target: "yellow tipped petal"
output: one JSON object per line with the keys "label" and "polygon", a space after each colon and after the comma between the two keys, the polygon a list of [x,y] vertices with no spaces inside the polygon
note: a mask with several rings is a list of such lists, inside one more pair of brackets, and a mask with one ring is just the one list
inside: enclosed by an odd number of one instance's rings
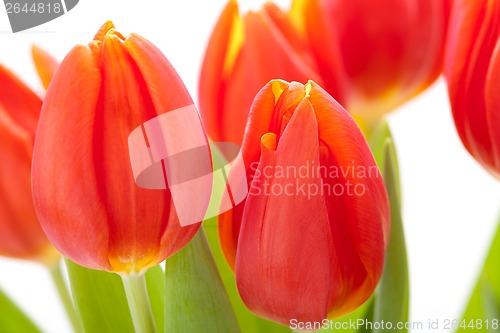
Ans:
{"label": "yellow tipped petal", "polygon": [[59,65],[59,63],[54,57],[44,50],[36,45],[32,45],[32,55],[35,66],[38,74],[40,78],[45,89],[49,89],[48,88],[53,76]]}
{"label": "yellow tipped petal", "polygon": [[226,57],[223,68],[223,74],[228,75],[232,70],[236,61],[238,55],[243,45],[245,37],[244,30],[244,26],[240,15],[238,9],[238,5],[236,1],[231,1],[229,5],[232,9],[231,17],[232,15],[232,27],[229,38]]}

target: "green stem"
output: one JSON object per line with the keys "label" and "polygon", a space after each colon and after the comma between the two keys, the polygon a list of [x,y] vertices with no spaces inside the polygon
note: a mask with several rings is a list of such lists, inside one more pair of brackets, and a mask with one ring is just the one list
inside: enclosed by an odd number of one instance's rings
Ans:
{"label": "green stem", "polygon": [[66,312],[75,332],[78,333],[83,333],[83,329],[78,316],[75,310],[75,307],[63,277],[61,266],[58,264],[50,269],[51,276],[56,287],[61,300],[65,308]]}
{"label": "green stem", "polygon": [[145,274],[139,274],[135,275],[122,275],[122,278],[134,326],[137,333],[157,333],[154,321],[153,314],[149,299],[146,283]]}
{"label": "green stem", "polygon": [[297,333],[313,333],[316,331],[312,330],[306,330],[296,329],[292,329],[292,332]]}

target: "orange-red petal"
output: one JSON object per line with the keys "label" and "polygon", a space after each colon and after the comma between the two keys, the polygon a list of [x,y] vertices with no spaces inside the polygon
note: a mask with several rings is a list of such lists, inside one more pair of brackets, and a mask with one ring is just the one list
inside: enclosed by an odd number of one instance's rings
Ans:
{"label": "orange-red petal", "polygon": [[225,141],[224,132],[222,126],[222,115],[221,111],[223,107],[224,93],[227,82],[227,78],[233,66],[236,57],[239,51],[240,40],[241,38],[238,26],[241,26],[239,14],[237,1],[230,0],[227,4],[218,20],[208,44],[201,71],[199,85],[199,99],[201,115],[209,136],[214,141]]}
{"label": "orange-red petal", "polygon": [[493,163],[492,173],[496,174],[497,178],[500,178],[500,103],[500,97],[498,93],[500,90],[500,39],[498,39],[495,49],[493,53],[488,72],[487,78],[485,95],[486,101],[486,114],[489,131],[492,139]]}
{"label": "orange-red petal", "polygon": [[109,232],[106,221],[106,211],[100,199],[93,163],[93,141],[95,116],[94,112],[100,92],[101,76],[97,61],[90,49],[83,46],[76,46],[61,63],[58,73],[53,79],[44,101],[34,152],[32,177],[34,202],[43,228],[52,243],[66,256],[81,264],[91,268],[108,270],[111,268],[107,257]]}
{"label": "orange-red petal", "polygon": [[[150,42],[142,37],[134,34],[131,34],[124,43],[126,49],[136,64],[138,69],[142,76],[156,113],[160,114],[193,104],[191,97],[178,74],[159,49]],[[167,205],[165,209],[169,214],[163,223],[165,224],[160,237],[159,251],[156,261],[160,262],[174,254],[187,244],[196,233],[200,226],[200,224],[181,227],[175,212],[175,208],[170,198],[168,191],[164,196],[170,201],[166,201]],[[209,199],[209,193],[200,193],[197,204],[208,205]]]}
{"label": "orange-red petal", "polygon": [[2,162],[0,168],[0,195],[3,199],[0,203],[0,255],[18,258],[35,260],[52,265],[58,258],[40,227],[33,203],[31,188],[31,166],[35,129],[42,102],[39,97],[35,94],[12,73],[0,65],[0,84],[2,88],[0,92],[0,158]]}
{"label": "orange-red petal", "polygon": [[333,166],[337,171],[334,177],[325,177],[324,181],[329,189],[343,188],[346,193],[351,187],[352,195],[331,195],[326,203],[334,242],[338,255],[338,264],[344,276],[350,276],[349,280],[345,281],[341,296],[331,306],[331,316],[337,317],[353,310],[367,299],[376,286],[382,272],[385,250],[388,243],[390,225],[388,200],[383,181],[375,161],[363,135],[350,116],[339,104],[313,81],[310,96],[318,121],[319,135],[327,151],[323,154],[322,165]]}
{"label": "orange-red petal", "polygon": [[[251,108],[242,149],[243,158],[247,172],[247,182],[249,184],[255,172],[255,163],[260,159],[260,141],[262,136],[268,132],[274,112],[275,105],[281,94],[289,85],[286,81],[274,80],[265,85],[256,96]],[[234,269],[236,251],[245,201],[243,201],[233,209],[218,216],[218,225],[219,237],[222,249],[229,266]]]}
{"label": "orange-red petal", "polygon": [[490,64],[495,67],[494,53],[500,33],[500,1],[489,1],[485,4],[480,2],[457,0],[454,4],[450,25],[447,47],[445,71],[455,124],[459,135],[465,147],[484,167],[495,175],[500,173],[497,151],[495,140],[495,118],[490,125],[491,111],[486,110],[490,107],[495,107],[491,103],[495,104],[487,84],[494,84],[494,75],[490,68]]}
{"label": "orange-red petal", "polygon": [[[313,52],[324,86],[335,99],[343,104],[347,101],[351,89],[349,80],[347,78],[342,58],[337,34],[335,32],[336,29],[333,21],[329,20],[325,9],[322,7],[321,0],[294,0],[291,9],[290,15],[295,26],[309,42]],[[321,84],[321,82],[312,78],[309,78]]]}

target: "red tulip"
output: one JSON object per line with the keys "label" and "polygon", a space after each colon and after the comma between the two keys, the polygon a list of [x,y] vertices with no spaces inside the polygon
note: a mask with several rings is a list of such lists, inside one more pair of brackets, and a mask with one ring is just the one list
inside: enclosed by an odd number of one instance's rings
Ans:
{"label": "red tulip", "polygon": [[298,36],[286,14],[273,4],[268,2],[259,12],[249,12],[243,15],[239,14],[237,1],[230,0],[221,15],[212,33],[203,63],[199,86],[199,96],[200,112],[210,139],[241,144],[250,107],[255,95],[269,80],[277,78],[302,81],[312,79],[320,81],[310,50]]}
{"label": "red tulip", "polygon": [[[427,88],[441,74],[445,39],[450,4],[450,0],[386,0],[382,2],[369,0],[293,0],[292,16],[296,25],[308,37],[320,67],[320,74],[324,77],[338,76],[339,68],[344,67],[346,78],[345,85],[349,85],[351,90],[346,102],[347,109],[357,118],[371,127],[385,114]],[[326,90],[332,90],[326,79]]]}
{"label": "red tulip", "polygon": [[445,73],[448,83],[449,94],[456,128],[463,143],[472,156],[493,175],[500,179],[500,100],[498,96],[500,85],[500,0],[455,0],[452,12],[445,61]]}
{"label": "red tulip", "polygon": [[79,45],[73,48],[61,64],[52,81],[43,105],[35,147],[33,167],[33,188],[35,205],[43,228],[51,241],[65,256],[85,267],[123,273],[140,272],[163,261],[186,245],[199,228],[199,223],[185,227],[180,226],[170,191],[144,189],[136,185],[129,156],[128,137],[133,130],[159,115],[194,104],[177,73],[160,51],[149,41],[135,34],[125,38],[116,30],[111,22],[106,22],[88,46]]}
{"label": "red tulip", "polygon": [[385,251],[389,236],[390,220],[387,196],[382,178],[362,133],[345,110],[317,84],[311,81],[305,85],[275,80],[266,85],[255,98],[251,111],[242,149],[250,186],[249,195],[245,202],[219,220],[222,245],[229,260],[235,258],[235,273],[239,292],[245,304],[258,315],[289,325],[292,318],[302,321],[320,321],[325,318],[339,317],[355,309],[367,300],[374,291],[382,272]]}
{"label": "red tulip", "polygon": [[[52,247],[41,228],[34,207],[31,189],[31,165],[36,128],[42,103],[41,99],[11,72],[4,67],[0,65],[0,127],[0,158],[2,162],[0,166],[0,195],[2,199],[0,203],[0,255],[16,258],[35,260],[51,266],[56,264],[61,255]],[[35,60],[38,70],[46,73],[45,77],[49,82],[52,72],[52,63],[58,63],[40,49],[37,49]]]}

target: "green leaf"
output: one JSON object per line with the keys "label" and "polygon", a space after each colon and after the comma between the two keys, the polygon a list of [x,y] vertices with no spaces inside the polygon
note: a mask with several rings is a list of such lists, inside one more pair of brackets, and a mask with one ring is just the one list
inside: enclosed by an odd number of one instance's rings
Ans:
{"label": "green leaf", "polygon": [[20,310],[8,296],[0,290],[0,332],[5,333],[41,333],[41,331],[30,319],[25,313]]}
{"label": "green leaf", "polygon": [[[373,322],[374,320],[374,315],[375,299],[375,295],[373,295],[371,299],[366,303],[367,307],[364,314],[364,318],[365,322]],[[358,333],[371,333],[371,330],[365,326],[364,327],[360,327],[357,332]]]}
{"label": "green leaf", "polygon": [[[387,120],[381,120],[370,137],[369,144],[372,152],[381,172],[383,172],[385,163],[385,159],[386,141],[389,137],[392,141],[392,134],[389,126]],[[393,140],[392,144],[388,147],[393,157],[393,169],[395,184],[395,189],[399,203],[401,209],[401,192],[400,177],[399,166],[396,149]]]}
{"label": "green leaf", "polygon": [[[500,226],[500,219],[499,226],[494,239],[487,258],[471,297],[468,305],[463,316],[464,323],[468,324],[473,320],[478,320],[482,321],[481,327],[475,326],[474,332],[481,333],[499,332],[500,329],[498,325],[492,325],[494,320],[499,325],[500,316]],[[469,327],[460,327],[457,332],[467,332]]]}
{"label": "green leaf", "polygon": [[61,301],[64,306],[69,319],[75,333],[83,333],[83,327],[79,316],[76,311],[74,303],[64,279],[63,273],[63,269],[61,263],[59,263],[55,266],[50,268],[50,273],[54,283],[56,287]]}
{"label": "green leaf", "polygon": [[126,333],[134,333],[134,329],[122,281],[118,274],[87,269],[67,259],[66,263],[68,270],[72,293],[74,298],[76,309],[80,316],[85,332],[94,332],[111,333],[115,332]]}
{"label": "green leaf", "polygon": [[149,269],[146,274],[146,280],[148,292],[149,297],[155,321],[156,326],[159,331],[164,327],[164,321],[165,285],[165,277],[164,272],[159,265]]}
{"label": "green leaf", "polygon": [[[392,140],[389,136],[385,142],[384,158],[383,163],[383,174],[388,194],[391,211],[391,230],[388,247],[386,253],[383,273],[376,294],[374,308],[374,313],[373,322],[378,323],[383,321],[386,323],[390,322],[394,325],[399,322],[408,323],[409,299],[409,280],[407,256],[402,219],[398,186],[396,163],[397,158]],[[373,332],[388,332],[394,330],[374,329]],[[403,329],[398,332],[406,333],[408,329]]]}
{"label": "green leaf", "polygon": [[[485,279],[485,280],[481,281],[481,288],[483,300],[483,305],[485,317],[486,318],[500,319],[500,300],[497,296],[493,286],[489,281]],[[498,332],[500,330],[494,330]]]}
{"label": "green leaf", "polygon": [[333,321],[332,323],[328,323],[328,328],[324,328],[316,332],[331,332],[354,333],[361,333],[366,331],[360,328],[359,328],[355,325],[351,325],[351,323],[357,323],[359,319],[363,319],[365,321],[372,321],[373,313],[374,297],[372,297],[360,307],[356,310],[345,316]]}
{"label": "green leaf", "polygon": [[238,333],[240,330],[231,305],[212,257],[203,229],[200,229],[191,242],[175,255],[166,261],[165,278],[165,332],[172,333],[197,332],[217,333],[222,332]]}
{"label": "green leaf", "polygon": [[[67,259],[66,264],[68,270],[70,283],[73,296],[77,311],[81,319],[85,332],[114,333],[114,332],[127,333],[127,332],[134,333],[134,329],[124,289],[122,280],[118,274],[87,269]],[[146,276],[149,295],[157,327],[163,327],[163,313],[164,277],[162,269],[158,266],[148,269]]]}

